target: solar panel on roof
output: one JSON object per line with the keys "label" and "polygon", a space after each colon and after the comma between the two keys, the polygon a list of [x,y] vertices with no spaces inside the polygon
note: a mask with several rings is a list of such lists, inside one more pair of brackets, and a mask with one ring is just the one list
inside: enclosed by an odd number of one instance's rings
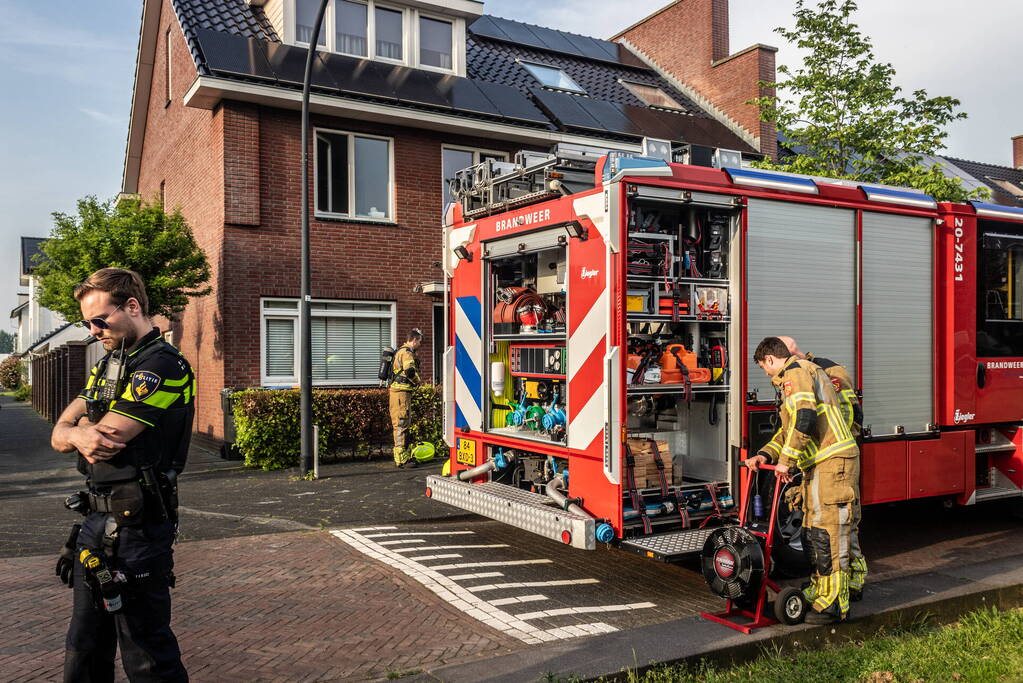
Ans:
{"label": "solar panel on roof", "polygon": [[491,101],[502,116],[513,119],[550,125],[550,121],[543,113],[532,104],[522,92],[513,87],[501,84],[475,80],[474,82],[485,96]]}
{"label": "solar panel on roof", "polygon": [[275,82],[276,77],[267,60],[259,41],[237,35],[204,29],[199,29],[196,36],[208,66],[213,72],[259,79]]}
{"label": "solar panel on roof", "polygon": [[445,93],[453,110],[478,113],[499,116],[503,114],[485,95],[475,81],[465,78],[446,75],[439,85],[440,90]]}
{"label": "solar panel on roof", "polygon": [[[263,42],[262,44],[268,63],[275,73],[279,81],[299,85],[303,83],[307,54],[307,49],[274,42]],[[311,84],[314,88],[334,90],[338,89],[337,83],[331,76],[321,58],[322,53],[318,52],[313,62],[313,70],[311,76]]]}
{"label": "solar panel on roof", "polygon": [[619,133],[640,136],[647,135],[644,131],[632,122],[624,112],[622,106],[614,103],[593,99],[589,99],[580,103],[589,115],[598,121],[603,128],[609,131]]}
{"label": "solar panel on roof", "polygon": [[563,127],[574,127],[602,131],[608,130],[580,104],[578,96],[555,92],[538,88],[530,88],[530,91],[545,110],[551,114]]}
{"label": "solar panel on roof", "polygon": [[575,46],[580,55],[591,59],[604,60],[610,60],[616,58],[609,50],[605,50],[599,43],[602,42],[589,37],[563,32],[565,39]]}
{"label": "solar panel on roof", "polygon": [[537,37],[544,48],[554,51],[566,51],[566,42],[562,32],[544,27],[536,26],[531,26],[529,28]]}
{"label": "solar panel on roof", "polygon": [[388,81],[391,66],[365,59],[361,59],[330,53],[320,53],[321,58],[329,74],[336,82],[338,87],[343,93],[377,97],[393,100],[397,98],[394,88]]}
{"label": "solar panel on roof", "polygon": [[509,36],[501,30],[499,23],[492,17],[488,15],[483,15],[474,21],[469,28],[470,32],[480,36],[488,37],[503,40],[510,40]]}
{"label": "solar panel on roof", "polygon": [[634,130],[641,131],[641,135],[647,137],[672,140],[681,140],[681,116],[658,110],[630,105],[621,105],[623,113],[629,120]]}
{"label": "solar panel on roof", "polygon": [[510,40],[518,44],[549,49],[533,32],[529,30],[528,26],[518,22],[504,21],[498,24],[502,32],[507,35]]}
{"label": "solar panel on roof", "polygon": [[401,66],[391,66],[387,79],[401,102],[412,104],[427,105],[436,107],[449,108],[451,103],[438,86],[445,75]]}

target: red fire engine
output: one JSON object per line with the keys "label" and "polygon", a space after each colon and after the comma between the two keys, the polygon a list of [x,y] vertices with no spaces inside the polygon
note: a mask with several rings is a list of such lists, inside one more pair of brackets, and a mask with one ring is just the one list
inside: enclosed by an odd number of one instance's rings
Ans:
{"label": "red fire engine", "polygon": [[[863,405],[862,492],[863,504],[942,496],[965,505],[1023,493],[1023,210],[984,203],[940,204],[919,191],[751,169],[722,155],[721,168],[694,166],[625,153],[591,154],[562,150],[550,155],[521,153],[513,165],[490,161],[460,173],[452,188],[461,201],[448,207],[444,252],[448,346],[444,355],[445,427],[452,476],[429,476],[427,496],[583,549],[605,541],[665,561],[700,551],[712,525],[707,521],[734,513],[741,461],[769,439],[775,428],[775,394],[769,380],[752,361],[753,349],[764,336],[790,334],[806,350],[844,365],[853,377]],[[781,520],[784,539],[798,539],[798,520]]]}

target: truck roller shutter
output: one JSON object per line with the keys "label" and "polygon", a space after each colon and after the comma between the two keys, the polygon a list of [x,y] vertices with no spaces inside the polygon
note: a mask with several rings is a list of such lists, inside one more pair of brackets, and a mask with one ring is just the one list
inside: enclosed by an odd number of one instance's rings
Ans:
{"label": "truck roller shutter", "polygon": [[747,226],[747,289],[748,347],[747,354],[748,392],[756,391],[760,402],[774,401],[774,391],[768,378],[753,360],[753,353],[762,338],[774,335],[789,335],[797,340],[802,350],[815,353],[844,365],[855,379],[856,374],[855,331],[856,314],[855,285],[855,212],[851,210],[751,198],[748,203]]}
{"label": "truck roller shutter", "polygon": [[934,421],[933,408],[933,221],[927,218],[867,212],[863,215],[863,394],[864,426],[869,428],[873,437],[897,434],[900,426],[908,433],[925,432]]}

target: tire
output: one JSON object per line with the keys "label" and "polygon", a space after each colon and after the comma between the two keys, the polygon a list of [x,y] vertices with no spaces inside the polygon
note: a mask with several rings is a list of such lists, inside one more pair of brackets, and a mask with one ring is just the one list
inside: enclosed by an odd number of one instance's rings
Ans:
{"label": "tire", "polygon": [[788,625],[795,625],[803,622],[805,617],[808,606],[801,590],[794,587],[785,587],[778,594],[773,604],[775,617],[782,623]]}

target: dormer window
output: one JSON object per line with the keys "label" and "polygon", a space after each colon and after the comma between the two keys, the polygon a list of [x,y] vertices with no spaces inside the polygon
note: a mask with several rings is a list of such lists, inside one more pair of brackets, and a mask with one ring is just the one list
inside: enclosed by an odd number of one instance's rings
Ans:
{"label": "dormer window", "polygon": [[648,106],[679,110],[683,110],[682,106],[666,93],[658,87],[649,85],[625,81],[620,81],[629,91]]}
{"label": "dormer window", "polygon": [[526,62],[520,62],[525,69],[545,87],[572,92],[585,93],[585,90],[572,80],[562,69],[552,66]]}
{"label": "dormer window", "polygon": [[[464,75],[465,50],[464,46],[466,17],[459,14],[447,15],[448,6],[439,0],[420,0],[415,7],[406,5],[400,0],[330,0],[324,18],[324,27],[317,44],[318,48],[354,57],[366,58],[420,68]],[[320,0],[277,0],[283,3],[287,16],[293,17],[293,24],[285,24],[285,39],[304,47],[310,44],[315,16]]]}

